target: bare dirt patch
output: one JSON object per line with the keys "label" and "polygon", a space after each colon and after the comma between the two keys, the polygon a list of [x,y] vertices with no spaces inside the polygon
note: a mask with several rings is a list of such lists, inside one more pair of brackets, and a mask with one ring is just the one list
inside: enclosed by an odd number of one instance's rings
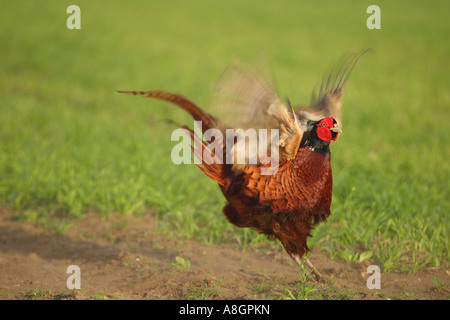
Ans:
{"label": "bare dirt patch", "polygon": [[[160,235],[155,230],[155,219],[151,216],[138,217],[117,215],[103,220],[96,215],[81,219],[68,231],[62,235],[36,226],[31,223],[18,221],[15,214],[9,210],[1,209],[0,214],[0,299],[282,299],[291,297],[287,290],[297,297],[299,279],[297,268],[289,257],[281,250],[262,248],[252,248],[242,252],[237,245],[220,245],[210,246],[191,240],[176,239]],[[308,284],[316,290],[309,298],[336,299],[449,299],[448,285],[439,290],[431,279],[435,276],[445,283],[449,282],[449,272],[444,268],[426,270],[416,274],[392,272],[381,275],[382,290],[369,290],[366,286],[366,268],[371,263],[355,264],[332,260],[322,251],[315,249],[309,258],[322,272],[336,277],[332,283],[317,283],[310,279]],[[66,273],[68,265],[78,265],[81,270],[81,290],[68,290],[65,284],[70,275]]]}

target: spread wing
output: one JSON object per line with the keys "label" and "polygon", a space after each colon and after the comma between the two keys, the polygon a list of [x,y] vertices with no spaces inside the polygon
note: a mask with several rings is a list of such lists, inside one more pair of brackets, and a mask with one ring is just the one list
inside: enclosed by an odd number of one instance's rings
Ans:
{"label": "spread wing", "polygon": [[[279,162],[294,159],[302,139],[305,128],[301,127],[299,121],[294,115],[294,111],[288,101],[285,105],[279,97],[272,81],[262,76],[250,67],[239,63],[235,63],[226,69],[216,85],[210,110],[220,119],[235,129],[242,129],[241,134],[245,134],[245,141],[250,141],[250,136],[254,136],[258,142],[259,149],[255,151],[249,150],[249,144],[245,142],[245,159],[243,164],[234,162],[233,171],[242,171],[248,163],[255,164],[263,159],[265,155],[278,156]],[[279,136],[271,136],[272,129],[278,129]],[[266,144],[266,152],[261,152],[260,147]],[[232,153],[237,151],[237,144],[235,144]],[[263,133],[267,134],[264,138]]]}
{"label": "spread wing", "polygon": [[311,101],[311,106],[305,107],[303,106],[296,108],[295,112],[301,121],[308,120],[312,120],[316,121],[329,116],[333,117],[337,122],[340,128],[342,128],[342,111],[341,113],[343,96],[350,74],[362,56],[371,49],[366,49],[361,51],[345,54],[331,71],[325,74],[322,80],[318,93],[314,90]]}

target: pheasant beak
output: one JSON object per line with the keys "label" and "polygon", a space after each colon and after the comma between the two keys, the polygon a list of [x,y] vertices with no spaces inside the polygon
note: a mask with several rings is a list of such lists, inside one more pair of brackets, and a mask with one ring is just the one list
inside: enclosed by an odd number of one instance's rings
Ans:
{"label": "pheasant beak", "polygon": [[340,134],[342,134],[342,131],[336,123],[332,128],[330,128],[331,131],[336,132]]}

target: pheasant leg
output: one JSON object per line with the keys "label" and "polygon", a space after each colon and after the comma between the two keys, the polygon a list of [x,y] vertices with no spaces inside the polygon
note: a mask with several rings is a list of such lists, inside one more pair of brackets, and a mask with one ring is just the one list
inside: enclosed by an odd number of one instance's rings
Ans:
{"label": "pheasant leg", "polygon": [[306,264],[306,266],[310,273],[314,274],[317,281],[325,281],[325,278],[311,262],[306,256],[305,258],[305,256],[300,259],[298,256],[293,256],[293,258],[297,263],[299,266],[303,266],[303,264]]}

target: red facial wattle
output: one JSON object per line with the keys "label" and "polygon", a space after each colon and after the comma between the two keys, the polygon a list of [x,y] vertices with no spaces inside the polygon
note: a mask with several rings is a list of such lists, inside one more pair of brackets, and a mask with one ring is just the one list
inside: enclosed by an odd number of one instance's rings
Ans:
{"label": "red facial wattle", "polygon": [[[334,118],[328,117],[323,119],[317,124],[317,135],[321,140],[326,141],[330,141],[332,138],[332,134],[330,130],[330,128],[334,126],[333,119]],[[335,138],[334,140],[336,140],[337,136],[337,134]]]}

